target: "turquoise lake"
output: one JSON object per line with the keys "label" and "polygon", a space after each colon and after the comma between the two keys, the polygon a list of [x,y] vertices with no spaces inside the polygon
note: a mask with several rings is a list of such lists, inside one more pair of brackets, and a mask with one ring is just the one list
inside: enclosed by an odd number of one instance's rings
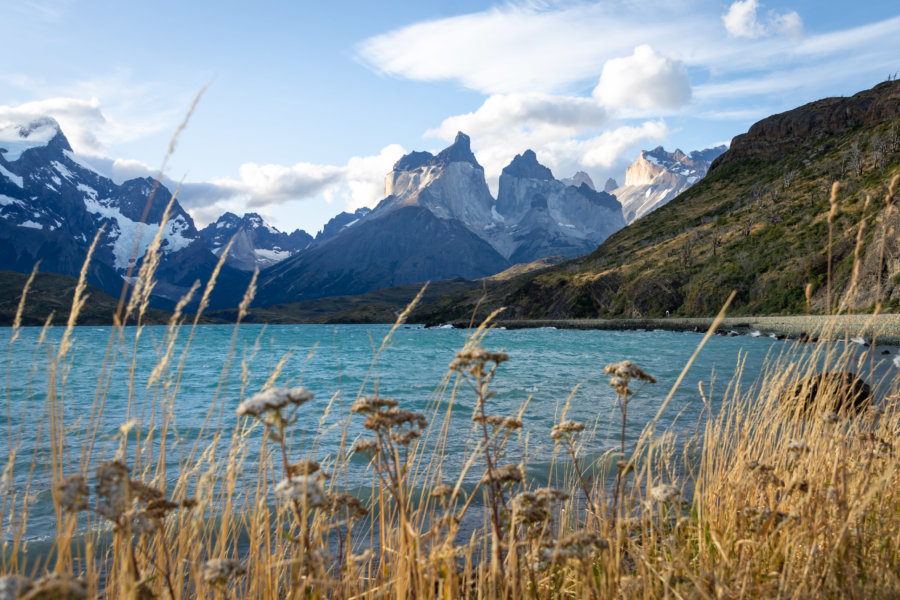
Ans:
{"label": "turquoise lake", "polygon": [[[173,404],[175,428],[169,433],[168,474],[173,477],[196,443],[202,450],[210,439],[200,431],[211,404],[218,397],[222,403],[221,422],[226,433],[235,429],[242,384],[248,396],[260,390],[278,364],[285,358],[277,385],[305,385],[317,398],[300,408],[294,429],[293,458],[310,457],[326,463],[339,442],[341,415],[348,416],[350,403],[361,393],[395,397],[403,408],[422,411],[431,404],[454,355],[463,345],[469,330],[427,329],[412,325],[399,327],[374,366],[372,356],[391,327],[380,325],[244,325],[240,326],[198,326],[186,355],[181,354],[190,332],[184,327],[175,342],[174,363],[162,381],[178,391]],[[524,329],[488,331],[482,346],[507,352],[511,360],[499,366],[488,413],[513,416],[525,402],[523,434],[508,445],[511,460],[519,459],[527,447],[529,469],[538,471],[552,459],[553,447],[549,432],[575,386],[568,417],[597,427],[588,455],[598,455],[618,445],[619,416],[614,393],[601,369],[608,363],[630,358],[659,381],[643,388],[629,406],[628,439],[633,442],[661,405],[703,335],[689,332]],[[0,417],[0,456],[7,465],[11,436],[22,435],[10,485],[22,490],[36,452],[33,492],[36,498],[27,533],[29,539],[47,539],[54,531],[47,467],[46,430],[37,438],[46,399],[48,355],[55,354],[64,328],[51,329],[41,345],[39,328],[24,328],[13,344],[9,328],[0,330],[0,343],[5,346],[6,405]],[[703,405],[697,388],[700,380],[716,408],[740,360],[743,364],[742,387],[750,389],[762,371],[766,357],[809,351],[801,345],[760,336],[716,337],[709,339],[664,413],[657,430],[694,432]],[[147,381],[166,346],[166,328],[146,326],[135,346],[135,328],[127,328],[117,347],[114,367],[110,371],[101,428],[93,461],[112,459],[122,423],[139,416],[148,423],[155,400],[164,396],[164,385],[147,386]],[[75,465],[79,456],[78,433],[88,424],[111,337],[110,328],[80,327],[75,329],[64,381],[58,377],[71,444],[67,452]],[[850,367],[876,386],[876,399],[896,389],[899,369],[891,362],[899,350],[892,347],[867,348],[849,343]],[[474,393],[460,385],[453,409],[445,469],[458,467],[471,443]],[[349,487],[371,483],[365,460],[355,456],[347,472]],[[350,439],[363,435],[362,418],[351,417]],[[138,412],[127,413],[129,393]],[[260,426],[251,433],[259,441],[264,435]],[[178,364],[183,358],[185,367],[176,381]],[[846,343],[836,342],[833,349],[842,353]],[[869,359],[876,364],[875,374],[868,372]]]}

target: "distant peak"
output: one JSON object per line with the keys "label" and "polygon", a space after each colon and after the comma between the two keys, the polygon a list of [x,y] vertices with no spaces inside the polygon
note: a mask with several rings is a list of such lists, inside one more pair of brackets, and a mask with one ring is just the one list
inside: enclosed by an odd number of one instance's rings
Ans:
{"label": "distant peak", "polygon": [[471,150],[469,136],[458,131],[454,143],[443,150],[435,156],[425,151],[414,151],[401,157],[393,166],[393,171],[413,171],[425,166],[444,165],[455,162],[467,162],[481,168]]}
{"label": "distant peak", "polygon": [[593,181],[587,173],[583,171],[577,171],[572,177],[560,180],[565,184],[578,188],[580,185],[585,184],[592,189],[596,189]]}
{"label": "distant peak", "polygon": [[543,180],[552,180],[553,176],[551,170],[538,162],[535,152],[529,148],[520,155],[516,155],[508,166],[503,169],[502,174],[514,177]]}
{"label": "distant peak", "polygon": [[480,166],[471,150],[470,141],[470,137],[462,132],[458,132],[453,144],[440,152],[435,158],[436,164],[446,164],[454,162],[467,162],[476,166]]}
{"label": "distant peak", "polygon": [[619,187],[618,184],[614,178],[608,178],[604,186],[604,191],[608,193],[611,192]]}

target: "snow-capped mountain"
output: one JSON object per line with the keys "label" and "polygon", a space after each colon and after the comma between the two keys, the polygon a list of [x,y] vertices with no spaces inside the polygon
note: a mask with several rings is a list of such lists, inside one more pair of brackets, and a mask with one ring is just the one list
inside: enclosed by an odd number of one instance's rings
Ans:
{"label": "snow-capped mountain", "polygon": [[270,266],[288,257],[305,248],[313,241],[313,237],[304,231],[298,229],[289,234],[281,231],[265,222],[263,218],[256,213],[247,213],[240,217],[230,212],[226,212],[216,221],[200,231],[200,235],[214,255],[220,256],[230,240],[235,239],[226,258],[226,263],[238,269],[249,271]]}
{"label": "snow-capped mountain", "polygon": [[640,155],[626,170],[625,184],[611,191],[622,204],[625,220],[630,223],[672,199],[698,181],[706,174],[712,161],[728,148],[724,145],[699,151],[694,151],[688,156],[678,149],[671,153],[664,150],[661,146],[649,151],[641,151]]}
{"label": "snow-capped mountain", "polygon": [[453,144],[436,155],[426,152],[413,152],[401,158],[385,178],[385,197],[372,212],[358,216],[338,231],[261,274],[260,304],[334,295],[359,293],[383,287],[457,277],[472,279],[495,274],[516,263],[554,255],[576,256],[592,251],[604,238],[625,225],[620,204],[609,194],[594,191],[582,176],[578,188],[554,179],[549,169],[539,163],[531,150],[515,158],[501,176],[497,201],[491,195],[482,169],[471,150],[469,137],[459,132]]}
{"label": "snow-capped mountain", "polygon": [[512,249],[507,255],[512,264],[525,263],[548,256],[559,255],[572,258],[589,253],[611,234],[625,226],[621,206],[614,196],[594,190],[589,177],[585,174],[576,174],[572,181],[580,183],[577,187],[554,179],[551,170],[539,163],[534,152],[529,149],[514,159],[501,173],[495,212],[502,224],[503,250]]}
{"label": "snow-capped mountain", "polygon": [[[205,247],[191,218],[176,201],[172,203],[168,220],[162,225],[163,213],[171,198],[169,191],[149,178],[133,179],[118,185],[75,155],[62,131],[53,119],[41,118],[23,123],[4,123],[0,130],[0,243],[9,248],[0,258],[0,268],[28,272],[39,259],[43,270],[77,276],[87,250],[96,235],[100,234],[89,276],[90,282],[116,295],[122,290],[123,278],[134,276],[154,236],[162,229],[161,257],[154,293],[168,301],[177,301],[197,279],[206,280],[218,260]],[[221,275],[216,298],[222,300],[247,278],[226,268]]]}

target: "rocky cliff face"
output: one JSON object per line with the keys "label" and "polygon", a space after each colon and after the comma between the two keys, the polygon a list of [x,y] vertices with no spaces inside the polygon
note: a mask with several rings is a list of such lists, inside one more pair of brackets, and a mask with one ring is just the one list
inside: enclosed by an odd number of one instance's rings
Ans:
{"label": "rocky cliff face", "polygon": [[768,117],[754,124],[747,133],[736,136],[732,141],[729,150],[714,161],[711,170],[735,160],[750,158],[766,159],[782,156],[791,150],[807,143],[812,139],[823,138],[843,133],[859,127],[871,127],[897,118],[900,113],[900,86],[897,81],[888,81],[848,98],[838,97],[828,98],[813,102],[789,111]]}
{"label": "rocky cliff face", "polygon": [[[96,235],[100,235],[89,281],[116,296],[122,290],[123,277],[135,275],[154,236],[162,230],[161,259],[156,274],[159,281],[154,292],[166,302],[176,302],[197,279],[206,280],[218,261],[205,247],[191,218],[176,201],[172,203],[168,220],[163,225],[162,216],[172,196],[167,189],[150,178],[133,179],[118,185],[77,158],[55,120],[45,118],[26,123],[8,123],[0,128],[0,220],[4,221],[0,236],[10,251],[0,257],[0,268],[28,272],[39,259],[42,269],[77,276],[87,250]],[[214,300],[223,302],[246,282],[246,278],[228,268],[223,270]]]}
{"label": "rocky cliff face", "polygon": [[597,192],[584,181],[577,187],[554,179],[550,170],[538,162],[534,151],[529,150],[518,156],[501,172],[495,212],[502,224],[501,253],[509,257],[512,263],[527,262],[551,255],[574,257],[588,253],[607,237],[625,225],[620,204],[614,197],[604,192]]}
{"label": "rocky cliff face", "polygon": [[471,150],[469,137],[459,132],[453,144],[436,155],[426,152],[413,152],[400,159],[385,179],[385,198],[370,212],[329,230],[329,235],[263,274],[259,304],[340,294],[359,293],[382,287],[457,277],[472,279],[491,275],[516,264],[550,256],[576,257],[592,251],[604,238],[625,225],[619,203],[609,194],[592,190],[590,179],[583,173],[578,187],[555,180],[549,168],[540,164],[531,150],[519,155],[502,172],[497,202],[489,192],[482,169]]}
{"label": "rocky cliff face", "polygon": [[637,159],[627,168],[625,184],[611,191],[622,204],[625,220],[630,223],[666,203],[698,181],[707,173],[711,160],[726,150],[725,146],[698,151],[694,151],[688,156],[678,149],[670,153],[659,147],[649,151],[642,151]]}
{"label": "rocky cliff face", "polygon": [[289,234],[278,230],[267,223],[257,213],[246,213],[243,217],[228,212],[199,232],[213,255],[220,256],[229,241],[233,239],[231,248],[226,258],[226,264],[238,269],[246,271],[265,268],[285,259],[306,247],[313,242],[313,237],[304,231],[298,229]]}

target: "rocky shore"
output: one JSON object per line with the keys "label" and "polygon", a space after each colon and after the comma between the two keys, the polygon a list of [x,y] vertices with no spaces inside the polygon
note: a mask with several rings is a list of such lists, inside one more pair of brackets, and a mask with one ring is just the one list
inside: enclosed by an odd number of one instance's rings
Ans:
{"label": "rocky shore", "polygon": [[[764,335],[774,335],[798,339],[844,339],[851,340],[860,338],[871,344],[874,338],[878,344],[900,345],[900,314],[860,314],[831,316],[813,315],[792,316],[726,317],[716,331],[721,334],[747,334],[758,332]],[[680,318],[673,317],[660,319],[589,319],[567,320],[498,320],[495,325],[509,329],[524,328],[553,327],[560,329],[604,329],[617,330],[656,329],[705,332],[714,321],[714,317],[694,318]],[[452,323],[454,327],[466,328],[470,323],[461,321]]]}

